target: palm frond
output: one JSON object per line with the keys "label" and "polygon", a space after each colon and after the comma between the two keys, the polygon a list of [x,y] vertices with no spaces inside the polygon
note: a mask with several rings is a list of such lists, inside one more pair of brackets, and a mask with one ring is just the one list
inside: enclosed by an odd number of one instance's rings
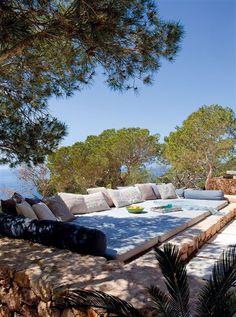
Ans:
{"label": "palm frond", "polygon": [[149,295],[150,294],[153,305],[153,307],[157,309],[158,313],[158,316],[163,317],[179,317],[173,309],[170,299],[169,295],[164,292],[159,288],[154,286],[152,286],[148,288]]}
{"label": "palm frond", "polygon": [[55,301],[57,307],[62,308],[60,309],[69,308],[94,307],[95,308],[104,309],[108,313],[114,314],[119,317],[144,317],[140,311],[136,309],[130,304],[125,301],[118,298],[99,291],[94,291],[77,289],[75,290],[68,290],[57,297]]}
{"label": "palm frond", "polygon": [[229,309],[230,316],[234,316],[235,313],[236,315],[236,290],[234,289],[233,291],[229,293],[227,300],[227,303],[226,304]]}
{"label": "palm frond", "polygon": [[[231,313],[233,307],[231,307],[233,299],[232,295],[235,294],[235,290],[232,294],[232,290],[236,285],[236,246],[232,246],[227,249],[222,255],[220,259],[216,262],[213,268],[212,275],[205,286],[204,286],[199,295],[197,306],[197,312],[196,317],[228,317],[233,316],[232,311]],[[235,297],[234,302],[235,304]]]}
{"label": "palm frond", "polygon": [[189,286],[187,278],[186,266],[182,260],[179,251],[177,247],[170,244],[165,244],[163,248],[163,252],[160,248],[155,248],[156,256],[159,263],[160,268],[165,279],[165,283],[168,290],[170,296],[170,300],[174,309],[179,317],[190,317],[189,298]]}

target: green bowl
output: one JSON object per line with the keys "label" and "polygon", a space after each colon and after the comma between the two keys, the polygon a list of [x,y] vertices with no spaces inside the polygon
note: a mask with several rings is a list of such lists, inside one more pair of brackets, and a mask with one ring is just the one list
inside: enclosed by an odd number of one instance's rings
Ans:
{"label": "green bowl", "polygon": [[144,209],[144,207],[140,206],[137,208],[135,208],[131,206],[125,208],[127,209],[129,213],[134,213],[135,214],[142,213]]}

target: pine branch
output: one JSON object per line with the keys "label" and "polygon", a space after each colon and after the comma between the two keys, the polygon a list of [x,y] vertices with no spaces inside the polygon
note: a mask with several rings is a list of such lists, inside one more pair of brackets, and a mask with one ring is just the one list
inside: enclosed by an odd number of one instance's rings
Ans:
{"label": "pine branch", "polygon": [[32,46],[36,41],[40,41],[47,38],[50,38],[51,36],[50,34],[44,31],[41,32],[30,36],[29,36],[18,43],[13,47],[4,51],[0,54],[0,62],[2,62],[9,59],[22,54],[24,50]]}

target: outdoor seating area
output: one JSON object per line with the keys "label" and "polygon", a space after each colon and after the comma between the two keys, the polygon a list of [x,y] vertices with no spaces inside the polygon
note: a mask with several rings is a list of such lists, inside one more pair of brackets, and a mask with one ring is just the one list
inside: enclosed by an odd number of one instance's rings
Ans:
{"label": "outdoor seating area", "polygon": [[[15,194],[10,200],[2,201],[1,234],[9,237],[20,238],[84,254],[102,255],[110,259],[115,259],[123,261],[127,261],[150,249],[150,248],[163,242],[211,215],[221,215],[221,209],[228,205],[228,200],[224,198],[224,193],[220,190],[207,190],[175,189],[171,183],[158,185],[151,183],[147,183],[116,189],[107,189],[103,187],[92,188],[88,189],[88,194],[84,195],[68,193],[59,193],[43,202],[38,199],[24,199],[21,195]],[[132,212],[127,206],[142,207],[140,212]]]}
{"label": "outdoor seating area", "polygon": [[[65,250],[60,250],[24,240],[1,238],[0,270],[5,284],[4,291],[1,296],[1,301],[12,309],[18,310],[22,309],[32,316],[39,314],[40,317],[57,314],[73,316],[82,312],[72,309],[65,309],[61,311],[55,308],[55,295],[64,289],[82,288],[82,289],[102,291],[127,301],[142,311],[144,315],[149,317],[153,316],[147,294],[147,289],[151,284],[163,286],[163,278],[157,263],[153,250],[147,252],[127,264],[116,260],[108,261],[103,257],[87,256]],[[225,246],[222,242],[217,244],[215,237],[217,232],[222,236],[222,230],[236,215],[236,203],[231,203],[236,197],[228,197],[230,200],[228,205],[220,210],[220,215],[210,215],[199,222],[170,237],[167,241],[178,246],[183,255],[188,254],[188,260],[192,257],[192,253],[205,244],[207,249],[204,254],[200,252],[197,258],[193,257],[188,266],[190,289],[193,302],[199,289],[204,285],[206,276],[211,268],[213,263],[212,259],[208,260],[207,256],[216,257],[209,253],[209,248],[217,255],[221,253]],[[231,234],[229,243],[236,243],[235,239]],[[8,308],[4,307],[4,313],[9,312]],[[29,298],[28,294],[35,295]],[[217,253],[214,252],[218,248]]]}
{"label": "outdoor seating area", "polygon": [[[165,200],[159,199],[157,200],[151,200],[137,204],[143,206],[144,210],[138,214],[129,213],[125,207],[115,208],[111,210],[94,213],[78,216],[74,221],[81,225],[99,229],[105,233],[107,238],[107,248],[106,255],[111,258],[115,258],[122,261],[126,261],[144,251],[166,240],[203,219],[212,214],[221,214],[216,212],[228,204],[227,200],[217,201],[178,199]],[[165,213],[151,209],[160,206],[164,206],[169,204],[181,207],[182,211],[165,211]]]}

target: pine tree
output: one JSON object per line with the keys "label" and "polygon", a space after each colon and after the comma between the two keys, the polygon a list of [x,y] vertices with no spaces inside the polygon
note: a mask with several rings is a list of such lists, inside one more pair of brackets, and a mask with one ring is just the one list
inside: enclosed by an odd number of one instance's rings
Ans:
{"label": "pine tree", "polygon": [[[22,162],[41,161],[43,156],[55,148],[66,132],[65,126],[47,113],[47,99],[53,95],[60,96],[64,95],[69,96],[76,90],[81,90],[84,86],[92,83],[97,69],[102,69],[106,83],[112,89],[123,91],[132,88],[136,90],[139,80],[145,84],[150,84],[153,76],[160,66],[160,59],[163,57],[171,61],[176,54],[182,33],[182,27],[177,23],[171,23],[163,21],[158,17],[158,11],[154,1],[150,0],[125,0],[121,1],[93,0],[87,0],[83,1],[75,0],[64,1],[60,0],[26,0],[22,1],[14,0],[1,0],[0,5],[0,91],[1,109],[0,116],[1,124],[0,129],[7,131],[0,136],[1,163],[6,162],[16,164]],[[18,143],[22,146],[22,142],[30,148],[32,155],[18,147]],[[34,146],[27,142],[28,139],[36,140]],[[16,120],[16,113],[21,117]],[[15,143],[15,135],[19,136]],[[19,129],[22,133],[18,134]]]}

